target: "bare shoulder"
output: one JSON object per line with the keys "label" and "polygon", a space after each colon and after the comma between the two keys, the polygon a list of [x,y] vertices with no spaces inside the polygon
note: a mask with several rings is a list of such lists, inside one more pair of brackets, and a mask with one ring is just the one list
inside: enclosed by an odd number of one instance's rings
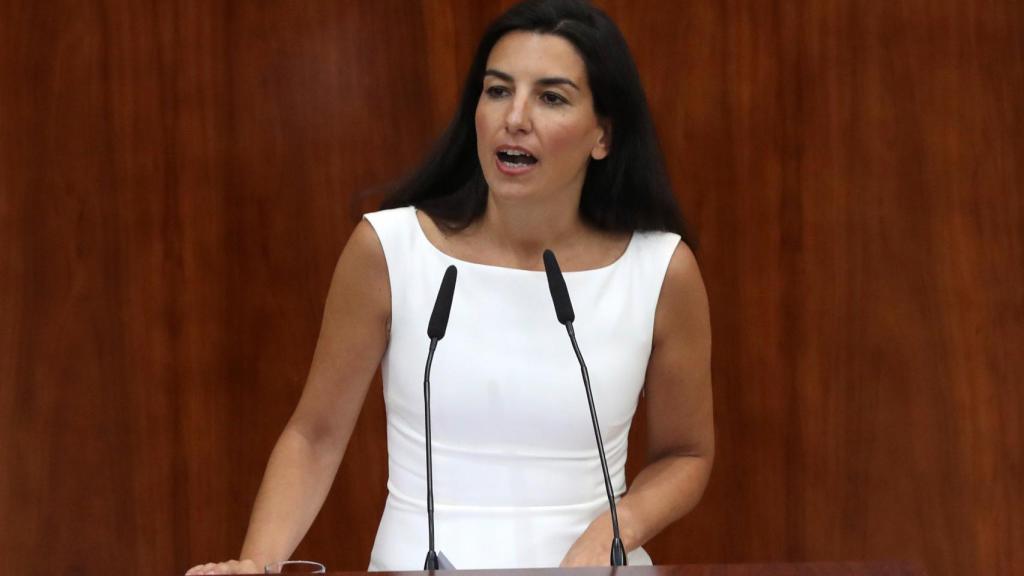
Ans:
{"label": "bare shoulder", "polygon": [[708,302],[706,290],[697,260],[691,249],[684,242],[680,242],[673,253],[665,274],[656,310],[655,329],[656,341],[661,336],[669,336],[681,330],[693,333],[709,331]]}
{"label": "bare shoulder", "polygon": [[329,445],[344,448],[387,343],[387,324],[390,313],[390,292],[384,251],[371,225],[364,220],[356,226],[337,261],[326,300],[321,328],[309,374],[302,396],[289,424],[317,442],[327,441]]}
{"label": "bare shoulder", "polygon": [[387,272],[385,254],[379,238],[372,225],[365,218],[360,220],[354,229],[348,241],[342,254],[342,258],[348,256],[350,265],[365,268],[367,272],[378,273],[383,273],[386,280]]}
{"label": "bare shoulder", "polygon": [[386,257],[377,233],[366,219],[362,219],[354,229],[338,261],[332,282],[332,290],[334,286],[356,297],[363,305],[371,304],[373,310],[387,317],[390,311],[390,288]]}
{"label": "bare shoulder", "polygon": [[689,247],[680,242],[671,258],[662,286],[656,311],[653,348],[649,362],[646,382],[648,415],[648,450],[653,459],[669,453],[710,456],[713,452],[713,408],[711,384],[711,329],[707,296],[697,261]]}

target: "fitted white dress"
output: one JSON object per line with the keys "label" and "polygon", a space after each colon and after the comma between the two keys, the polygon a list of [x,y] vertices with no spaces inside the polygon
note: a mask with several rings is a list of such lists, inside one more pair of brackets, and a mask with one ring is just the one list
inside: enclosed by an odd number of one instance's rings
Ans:
{"label": "fitted white dress", "polygon": [[[382,367],[387,418],[388,496],[370,559],[369,571],[421,570],[427,549],[423,374],[429,343],[426,327],[443,273],[450,264],[459,270],[446,336],[437,345],[431,375],[435,545],[458,569],[555,567],[592,520],[607,510],[607,498],[580,370],[564,327],[557,322],[544,273],[470,263],[443,254],[425,237],[412,207],[366,214],[385,252],[391,289],[391,332]],[[619,498],[626,491],[625,472],[628,433],[644,379],[651,349],[655,310],[667,266],[680,238],[668,232],[636,232],[621,258],[604,268],[564,274],[576,314],[574,328],[588,368],[615,494]],[[628,555],[630,565],[651,564],[651,559],[641,547]]]}

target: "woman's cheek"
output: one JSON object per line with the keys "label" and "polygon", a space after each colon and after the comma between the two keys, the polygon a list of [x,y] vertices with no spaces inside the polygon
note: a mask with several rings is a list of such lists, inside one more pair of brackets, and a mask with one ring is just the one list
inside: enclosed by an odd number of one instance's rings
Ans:
{"label": "woman's cheek", "polygon": [[549,153],[553,152],[557,153],[563,151],[568,143],[573,139],[573,128],[571,124],[561,123],[553,123],[546,132],[546,147]]}
{"label": "woman's cheek", "polygon": [[584,149],[589,153],[591,146],[586,139],[587,130],[575,123],[563,122],[551,126],[547,133],[545,147],[548,153],[563,154],[567,153],[573,156],[579,156]]}

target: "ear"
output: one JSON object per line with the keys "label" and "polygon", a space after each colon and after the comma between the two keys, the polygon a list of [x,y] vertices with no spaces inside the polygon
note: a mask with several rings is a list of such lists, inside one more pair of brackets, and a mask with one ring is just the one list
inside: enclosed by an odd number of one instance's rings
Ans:
{"label": "ear", "polygon": [[601,131],[601,135],[591,152],[591,157],[595,160],[602,160],[608,156],[611,150],[612,130],[611,121],[604,119],[599,119],[599,127]]}

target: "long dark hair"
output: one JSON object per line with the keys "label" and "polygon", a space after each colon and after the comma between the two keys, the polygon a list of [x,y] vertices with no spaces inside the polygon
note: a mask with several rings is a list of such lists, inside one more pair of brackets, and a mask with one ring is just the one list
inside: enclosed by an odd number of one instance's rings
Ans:
{"label": "long dark hair", "polygon": [[694,249],[696,243],[688,231],[671,188],[638,72],[621,32],[606,14],[585,0],[528,0],[513,7],[491,24],[482,37],[470,68],[455,117],[424,162],[408,179],[401,183],[384,203],[383,209],[413,205],[430,215],[438,224],[451,231],[463,229],[485,213],[488,190],[477,156],[475,125],[475,111],[482,88],[486,63],[493,46],[508,32],[523,31],[557,35],[571,42],[585,63],[596,115],[611,123],[611,149],[606,159],[589,161],[580,203],[580,217],[596,228],[609,231],[661,230],[678,233]]}

